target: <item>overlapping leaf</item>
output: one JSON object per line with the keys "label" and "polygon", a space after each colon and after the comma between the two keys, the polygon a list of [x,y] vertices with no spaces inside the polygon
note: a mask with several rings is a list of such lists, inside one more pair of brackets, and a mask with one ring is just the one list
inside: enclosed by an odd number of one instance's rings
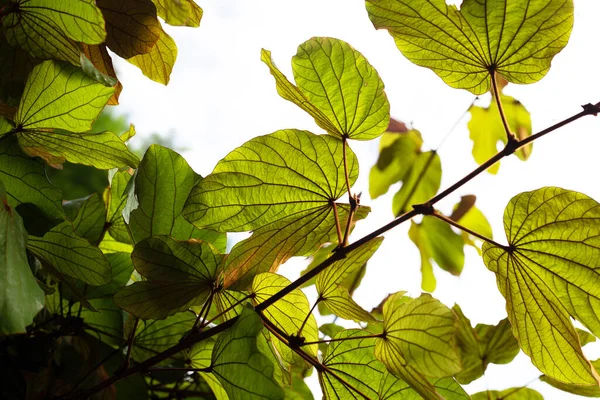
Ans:
{"label": "overlapping leaf", "polygon": [[[295,255],[308,255],[326,241],[334,241],[335,230],[333,202],[346,192],[341,141],[326,135],[318,136],[305,131],[291,130],[282,130],[269,135],[262,136],[251,140],[232,152],[217,164],[212,174],[200,181],[192,191],[184,209],[184,217],[197,226],[220,231],[243,231],[254,230],[253,236],[247,241],[237,244],[227,261],[225,286],[236,284],[237,288],[245,288],[256,274],[267,271],[274,272],[280,263]],[[358,174],[357,157],[348,149],[347,159],[350,185],[354,183]],[[344,220],[344,207],[337,206],[342,225]]]}
{"label": "overlapping leaf", "polygon": [[263,328],[260,317],[251,308],[244,308],[240,316],[233,327],[219,336],[213,350],[211,362],[212,370],[231,399],[262,399],[283,400],[284,392],[273,379],[273,363],[257,349],[257,337]]}
{"label": "overlapping leaf", "polygon": [[67,64],[47,61],[34,68],[27,82],[15,119],[17,136],[22,149],[32,156],[38,156],[53,164],[69,161],[94,166],[101,169],[127,166],[136,167],[138,163],[137,157],[129,151],[121,139],[112,132],[88,133],[81,133],[90,129],[92,123],[114,92],[114,88],[108,88],[88,77],[81,70]]}
{"label": "overlapping leaf", "polygon": [[[97,80],[107,86],[114,86],[115,91],[112,97],[108,101],[107,105],[117,105],[120,94],[123,88],[121,82],[117,81],[117,78],[111,58],[107,50],[106,45],[89,45],[81,44],[82,53],[89,61],[95,70],[102,75],[100,77],[93,73],[91,75]],[[82,61],[82,68],[86,71],[85,65],[86,65],[85,61]],[[90,71],[86,73],[90,75]]]}
{"label": "overlapping leaf", "polygon": [[97,193],[86,198],[65,203],[64,206],[68,211],[71,208],[76,208],[74,217],[68,216],[72,222],[74,230],[78,236],[87,239],[90,244],[97,245],[100,241],[104,229],[106,218],[106,210],[104,202]]}
{"label": "overlapping leaf", "polygon": [[438,154],[434,151],[426,151],[418,154],[412,166],[402,180],[402,185],[399,191],[394,195],[392,203],[392,212],[397,216],[411,209],[412,205],[420,204],[425,202],[435,195],[439,189],[441,181],[442,169],[441,162]]}
{"label": "overlapping leaf", "polygon": [[8,8],[8,12],[2,21],[5,35],[9,43],[14,46],[19,46],[36,58],[43,59],[54,59],[68,61],[75,65],[79,65],[79,50],[76,42],[82,42],[88,44],[99,44],[105,41],[106,36],[104,19],[94,0],[81,0],[74,2],[66,2],[50,0],[18,0]]}
{"label": "overlapping leaf", "polygon": [[186,200],[194,186],[196,175],[185,159],[172,150],[158,145],[152,145],[145,154],[135,178],[135,192],[138,203],[138,208],[132,211],[129,222],[134,241],[138,242],[146,238],[158,235],[168,235],[179,240],[197,239],[211,242],[221,251],[225,251],[226,235],[212,231],[198,229],[184,219],[181,214]]}
{"label": "overlapping leaf", "polygon": [[456,379],[463,384],[467,384],[480,377],[484,374],[489,363],[504,364],[511,362],[520,350],[517,341],[512,334],[511,330],[511,326],[508,320],[504,319],[496,325],[479,324],[473,329],[469,319],[465,317],[458,305],[454,305],[453,310],[458,318],[458,333],[457,340],[461,355],[462,365],[462,371],[456,375]]}
{"label": "overlapping leaf", "polygon": [[10,106],[17,106],[21,97],[27,77],[33,68],[40,61],[31,56],[19,47],[14,47],[9,44],[2,30],[0,30],[0,100]]}
{"label": "overlapping leaf", "polygon": [[[210,368],[213,349],[216,341],[212,338],[208,338],[195,344],[190,350],[188,356],[189,362],[193,368],[202,369],[206,369]],[[220,382],[215,375],[209,372],[199,371],[200,376],[202,376],[210,387],[217,400],[229,400],[227,393]]]}
{"label": "overlapping leaf", "polygon": [[131,256],[136,270],[148,280],[133,283],[126,287],[115,295],[114,299],[117,304],[129,312],[143,319],[163,319],[172,314],[186,310],[193,305],[202,305],[207,299],[218,284],[217,277],[217,269],[223,258],[209,243],[192,240],[185,242],[176,240],[168,236],[155,236],[143,240],[137,244]]}
{"label": "overlapping leaf", "polygon": [[[600,386],[584,386],[572,384],[563,383],[556,380],[546,375],[540,376],[540,380],[560,390],[580,396],[591,397],[600,397]],[[600,360],[595,360],[590,363],[597,372],[600,368]]]}
{"label": "overlapping leaf", "polygon": [[[132,352],[132,358],[139,362],[142,362],[151,357],[177,344],[191,329],[197,317],[190,312],[176,314],[163,320],[152,320],[144,321],[140,320],[137,327]],[[131,327],[126,325],[125,336],[129,338]],[[173,356],[178,358],[180,356]]]}
{"label": "overlapping leaf", "polygon": [[152,80],[165,85],[169,83],[171,73],[177,57],[177,47],[173,39],[160,26],[160,32],[159,37],[152,49],[147,53],[137,55],[126,60],[139,68],[145,76]]}
{"label": "overlapping leaf", "polygon": [[383,240],[383,237],[379,237],[367,243],[351,253],[345,258],[334,263],[318,275],[316,281],[316,287],[318,294],[318,300],[322,303],[337,316],[346,319],[353,320],[357,322],[373,322],[376,320],[370,314],[356,303],[352,298],[347,288],[343,286],[343,282],[352,274],[363,266],[372,256],[379,247]]}
{"label": "overlapping leaf", "polygon": [[44,293],[38,285],[30,269],[26,253],[27,235],[21,218],[17,212],[8,205],[6,194],[2,181],[0,181],[0,275],[2,279],[0,294],[0,335],[22,333],[26,332],[26,327],[32,323],[35,316],[44,306]]}
{"label": "overlapping leaf", "polygon": [[598,375],[582,352],[578,335],[569,318],[576,318],[596,335],[600,335],[600,321],[596,312],[600,304],[600,275],[596,268],[600,259],[600,207],[596,201],[582,194],[555,187],[546,187],[534,191],[522,193],[512,198],[504,212],[504,223],[509,245],[503,249],[486,242],[483,247],[484,261],[487,267],[496,274],[498,287],[505,298],[509,318],[515,336],[524,352],[532,358],[532,362],[545,374],[561,382],[582,385],[598,385]]}
{"label": "overlapping leaf", "polygon": [[52,266],[60,273],[80,280],[91,285],[99,286],[111,282],[112,276],[110,265],[100,250],[96,247],[90,245],[88,241],[78,236],[69,222],[64,222],[52,229],[42,237],[29,236],[27,249]]}
{"label": "overlapping leaf", "polygon": [[[265,317],[274,325],[290,336],[303,337],[305,342],[314,342],[319,340],[317,323],[305,294],[300,289],[295,289],[262,312]],[[286,277],[271,273],[261,273],[254,278],[251,291],[254,295],[253,300],[256,305],[265,301],[292,283]],[[282,358],[287,363],[303,367],[305,363],[288,347],[276,338],[274,344]],[[315,357],[317,356],[318,344],[313,344],[301,347],[305,352]]]}
{"label": "overlapping leaf", "polygon": [[318,37],[309,40],[299,46],[297,53],[292,60],[292,67],[297,87],[288,81],[272,62],[270,52],[262,49],[262,61],[266,63],[275,79],[278,93],[285,99],[294,103],[312,116],[318,125],[334,136],[360,140],[369,140],[377,137],[385,131],[389,122],[389,103],[384,91],[384,85],[376,71],[362,55],[348,44],[338,39]]}
{"label": "overlapping leaf", "polygon": [[475,393],[471,397],[472,400],[543,400],[543,396],[538,392],[536,390],[524,387],[514,387],[516,388],[511,388],[500,391],[494,390],[489,390],[482,392]]}
{"label": "overlapping leaf", "polygon": [[459,9],[454,5],[448,5],[445,0],[367,0],[367,12],[376,29],[387,29],[394,38],[397,46],[406,57],[414,63],[431,69],[450,86],[469,90],[475,94],[485,93],[490,87],[490,73],[498,72],[510,82],[519,83],[532,83],[541,79],[549,70],[552,58],[567,44],[573,24],[573,0],[510,0],[490,1],[464,0]]}
{"label": "overlapping leaf", "polygon": [[158,14],[166,23],[170,25],[181,26],[198,27],[204,11],[192,0],[153,0],[156,6]]}
{"label": "overlapping leaf", "polygon": [[87,326],[92,327],[87,331],[92,335],[98,335],[101,340],[114,347],[121,346],[123,339],[123,311],[115,305],[111,298],[107,298],[90,300],[90,303],[95,310],[86,309],[82,309],[80,316],[84,321]]}

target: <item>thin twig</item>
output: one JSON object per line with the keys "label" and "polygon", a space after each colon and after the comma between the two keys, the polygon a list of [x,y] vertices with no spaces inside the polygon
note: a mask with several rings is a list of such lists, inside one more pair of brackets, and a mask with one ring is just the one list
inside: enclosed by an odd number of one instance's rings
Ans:
{"label": "thin twig", "polygon": [[318,303],[323,300],[321,296],[319,296],[311,308],[309,312],[304,319],[297,333],[297,336],[300,337],[303,329],[308,320],[309,319]]}
{"label": "thin twig", "polygon": [[340,222],[338,213],[337,208],[337,203],[334,201],[332,201],[332,206],[334,214],[336,230],[337,231],[338,243],[341,246],[343,242],[343,239],[341,231]]}
{"label": "thin twig", "polygon": [[139,318],[135,317],[132,330],[128,339],[127,346],[128,344],[128,346],[125,358],[123,361],[122,365],[120,366],[119,370],[123,370],[127,368],[129,368],[132,351],[134,344],[134,342],[135,336],[139,321]]}
{"label": "thin twig", "polygon": [[349,203],[350,211],[349,209],[348,217],[343,238],[340,243],[340,247],[347,246],[348,242],[350,228],[352,224],[354,215],[358,205],[357,202],[357,198],[352,194],[350,186],[349,175],[347,161],[347,154],[346,147],[348,146],[347,142],[347,138],[345,136],[342,138],[343,146],[343,161],[345,180],[348,193]]}
{"label": "thin twig", "polygon": [[499,113],[509,142],[515,140],[515,136],[512,132],[508,123],[503,107],[500,94],[497,83],[497,78],[496,80],[497,75],[495,69],[490,72],[493,90],[492,95],[496,101]]}

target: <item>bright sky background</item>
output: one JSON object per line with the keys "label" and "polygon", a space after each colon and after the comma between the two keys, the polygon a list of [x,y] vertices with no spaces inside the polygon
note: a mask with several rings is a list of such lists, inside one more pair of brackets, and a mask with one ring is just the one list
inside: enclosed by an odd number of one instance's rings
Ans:
{"label": "bright sky background", "polygon": [[[447,87],[432,71],[413,65],[401,55],[387,31],[376,31],[369,20],[362,0],[314,0],[292,1],[270,0],[196,0],[205,11],[200,29],[165,27],[178,44],[179,55],[168,87],[149,81],[134,66],[118,61],[117,67],[125,87],[116,114],[128,114],[141,136],[157,132],[163,135],[175,135],[175,145],[190,149],[182,153],[197,172],[205,176],[227,153],[251,138],[286,128],[298,128],[324,133],[305,112],[278,96],[273,79],[260,59],[260,48],[270,49],[278,67],[292,80],[291,59],[298,45],[314,36],[328,36],[345,40],[367,57],[383,78],[393,117],[412,124],[423,133],[426,148],[434,148],[463,114],[475,96],[468,92]],[[599,172],[600,168],[600,120],[587,117],[535,142],[532,157],[525,163],[514,157],[503,160],[498,176],[483,174],[438,205],[446,213],[465,194],[477,194],[477,204],[493,226],[496,240],[506,243],[501,220],[504,208],[512,197],[520,192],[550,185],[583,192],[600,200]],[[580,104],[600,102],[600,53],[598,49],[600,0],[575,0],[575,25],[569,44],[555,59],[548,75],[538,83],[525,86],[509,85],[504,91],[521,101],[531,113],[534,133],[580,111]],[[354,297],[367,310],[375,306],[389,293],[405,289],[416,297],[420,292],[420,261],[418,251],[406,235],[410,224],[405,224],[385,235],[386,239],[369,264],[367,275]],[[494,324],[506,316],[504,300],[497,289],[493,273],[488,271],[474,249],[466,248],[466,265],[461,277],[453,277],[436,267],[438,283],[434,296],[450,306],[456,301],[473,323]],[[363,193],[361,202],[374,208],[368,218],[357,225],[352,238],[358,238],[392,220],[391,199],[399,185],[392,186],[390,194],[371,201],[368,197],[368,173],[378,156],[378,143],[372,142],[350,142],[361,164],[359,179],[353,190]],[[475,168],[466,126],[469,116],[464,116],[455,131],[439,150],[443,168],[442,188],[449,186]],[[485,376],[466,387],[469,393],[525,385],[540,374],[522,352],[509,366],[490,365]],[[539,381],[530,385],[549,399],[578,398],[555,390]],[[280,271],[293,280],[307,263],[305,259],[292,259]],[[584,348],[591,360],[600,357],[600,345],[592,344]],[[314,391],[319,390],[315,372],[311,384]]]}

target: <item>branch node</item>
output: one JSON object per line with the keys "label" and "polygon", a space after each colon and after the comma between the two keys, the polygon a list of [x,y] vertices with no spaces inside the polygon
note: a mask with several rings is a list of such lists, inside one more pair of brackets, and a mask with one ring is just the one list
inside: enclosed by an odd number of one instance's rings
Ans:
{"label": "branch node", "polygon": [[506,145],[502,151],[502,155],[507,156],[512,154],[520,147],[519,144],[519,140],[513,135],[512,135],[508,137],[508,140]]}
{"label": "branch node", "polygon": [[600,111],[600,103],[595,104],[597,105],[593,105],[590,103],[586,103],[588,104],[582,105],[583,110],[587,113],[594,116],[597,116]]}
{"label": "branch node", "polygon": [[289,336],[288,343],[290,348],[293,349],[299,349],[304,344],[306,340],[304,337],[295,335],[296,334],[292,334]]}
{"label": "branch node", "polygon": [[427,203],[412,205],[412,207],[418,214],[425,215],[430,215],[434,214],[435,210],[432,204],[428,202]]}

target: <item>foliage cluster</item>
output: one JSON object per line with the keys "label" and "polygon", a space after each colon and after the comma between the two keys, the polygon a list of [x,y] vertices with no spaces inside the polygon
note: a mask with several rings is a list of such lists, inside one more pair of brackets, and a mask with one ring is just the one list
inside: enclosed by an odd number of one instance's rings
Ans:
{"label": "foliage cluster", "polygon": [[[508,83],[530,84],[544,78],[554,57],[567,44],[573,23],[573,0],[464,0],[460,9],[441,0],[366,0],[366,9],[375,28],[388,30],[402,53],[415,64],[432,69],[448,85],[477,95],[492,91],[490,107],[472,106],[469,127],[478,168],[440,193],[442,163],[436,151],[423,151],[421,133],[391,118],[383,81],[364,55],[342,40],[317,36],[301,44],[292,60],[293,82],[276,67],[267,49],[260,56],[274,79],[277,93],[312,116],[324,135],[290,128],[254,138],[228,154],[206,178],[195,173],[182,156],[164,146],[152,145],[140,159],[125,143],[136,133],[132,125],[122,133],[91,127],[107,104],[117,104],[121,89],[108,50],[139,67],[148,78],[167,85],[176,55],[176,45],[160,25],[199,26],[203,11],[190,0],[0,0],[0,276],[0,376],[3,398],[123,398],[294,399],[313,398],[304,380],[316,370],[324,398],[409,399],[540,399],[542,395],[526,387],[469,394],[461,386],[481,377],[490,363],[509,364],[522,349],[542,373],[539,379],[563,391],[600,397],[599,361],[588,361],[581,347],[600,336],[600,273],[600,204],[586,195],[552,186],[514,195],[503,215],[508,245],[494,241],[489,224],[470,195],[460,199],[451,215],[441,214],[434,205],[483,172],[497,173],[499,160],[513,154],[526,161],[534,140],[582,117],[600,112],[600,103],[585,105],[582,112],[533,135],[529,113],[519,101],[501,92]],[[401,291],[389,295],[378,307],[368,312],[351,297],[365,275],[366,264],[384,240],[383,233],[410,220],[409,238],[420,250],[423,291],[435,291],[434,265],[457,276],[463,270],[465,245],[477,247],[506,301],[507,318],[494,325],[472,325],[456,304],[451,309],[427,293],[413,299]],[[375,198],[402,182],[393,199],[394,220],[360,239],[349,241],[354,226],[370,214],[354,188],[360,165],[349,143],[380,138],[380,158],[370,172],[370,195]],[[295,256],[313,256],[311,265],[293,282],[276,273],[281,264]],[[356,329],[317,323],[316,312],[356,322]],[[227,232],[253,232],[227,252]],[[301,287],[315,284],[318,300],[311,305]],[[589,330],[575,329],[572,318]]]}

